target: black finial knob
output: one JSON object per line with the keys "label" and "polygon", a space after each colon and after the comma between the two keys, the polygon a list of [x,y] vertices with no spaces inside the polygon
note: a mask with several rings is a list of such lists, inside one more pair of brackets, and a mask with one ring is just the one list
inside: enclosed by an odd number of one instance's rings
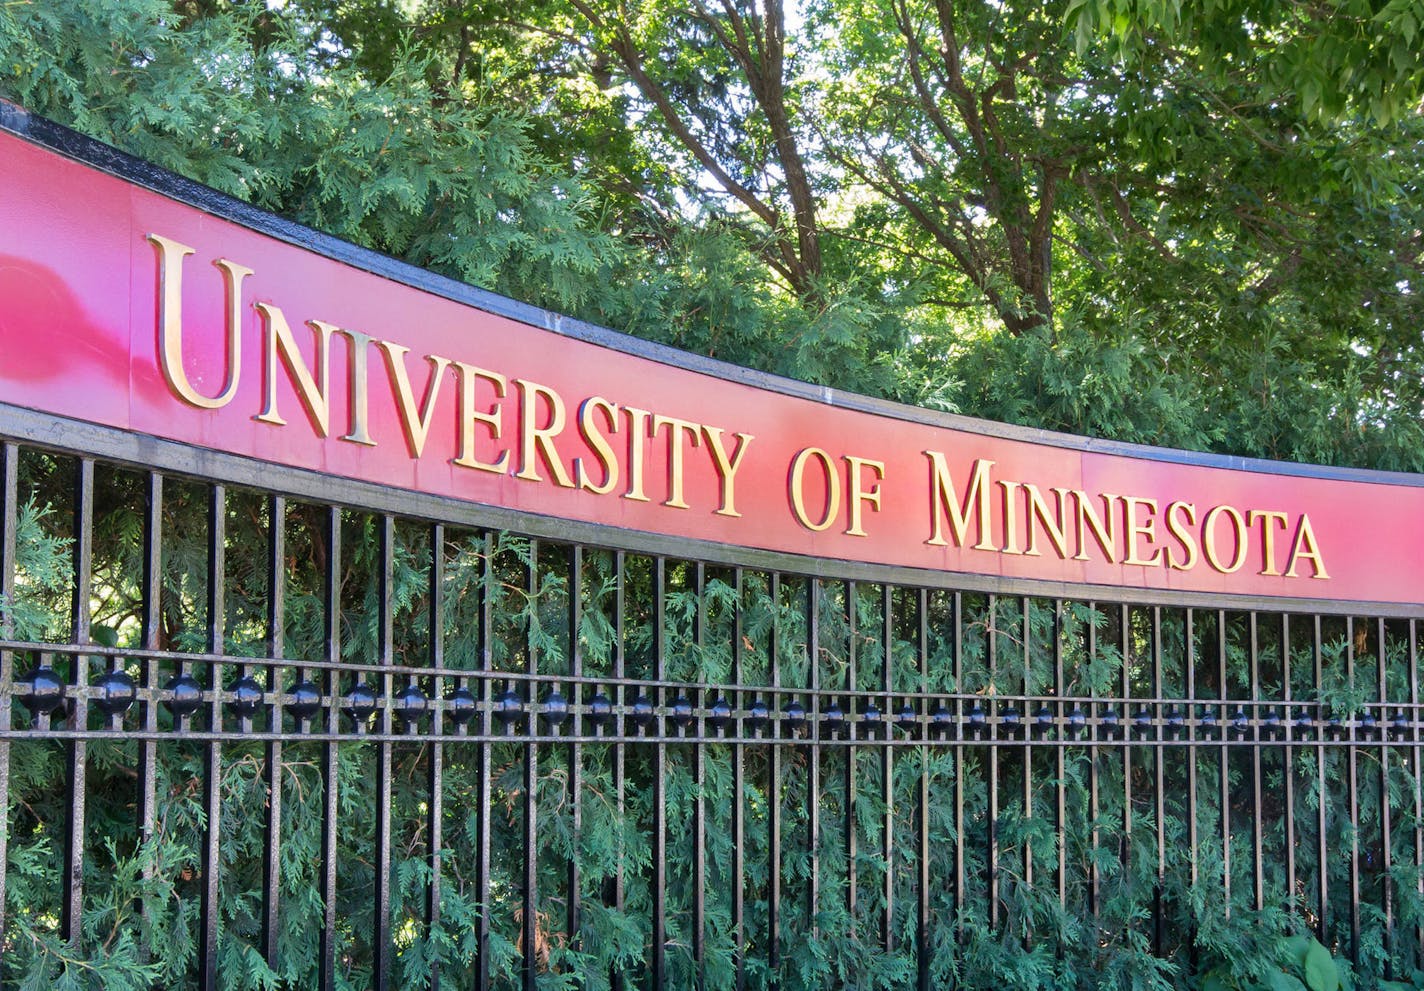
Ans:
{"label": "black finial knob", "polygon": [[720,731],[730,720],[732,713],[730,704],[725,697],[720,697],[713,701],[705,721],[714,731]]}
{"label": "black finial knob", "polygon": [[1411,725],[1410,721],[1407,716],[1405,710],[1401,708],[1397,710],[1395,715],[1390,724],[1390,728],[1391,736],[1396,740],[1402,740],[1407,738]]}
{"label": "black finial knob", "polygon": [[1151,736],[1154,725],[1154,718],[1149,706],[1140,706],[1134,716],[1133,721],[1134,732],[1140,740]]}
{"label": "black finial knob", "polygon": [[670,706],[669,720],[678,728],[682,728],[688,725],[693,719],[693,707],[691,701],[685,696],[681,695],[674,699]]}
{"label": "black finial knob", "polygon": [[262,687],[250,676],[243,676],[230,686],[229,691],[232,697],[228,702],[229,708],[241,718],[249,718],[257,712],[262,702]]}
{"label": "black finial knob", "polygon": [[182,718],[190,715],[200,707],[202,700],[202,690],[198,682],[188,674],[178,674],[170,680],[165,689],[171,696],[163,701],[175,717]]}
{"label": "black finial knob", "polygon": [[1251,720],[1244,707],[1238,706],[1232,716],[1232,731],[1238,739],[1243,739],[1249,735],[1251,727]]}
{"label": "black finial knob", "polygon": [[136,688],[133,679],[123,670],[109,670],[94,683],[98,693],[94,701],[97,707],[110,717],[123,714],[136,699]]}
{"label": "black finial knob", "polygon": [[746,720],[747,725],[754,730],[758,730],[766,724],[770,714],[768,705],[762,698],[755,698],[748,709]]}
{"label": "black finial knob", "polygon": [[20,700],[33,715],[50,713],[60,706],[64,697],[65,687],[63,681],[53,669],[46,666],[35,668],[27,680],[31,691]]}
{"label": "black finial knob", "polygon": [[465,688],[457,688],[445,694],[445,711],[452,722],[458,726],[462,726],[470,722],[476,714],[477,708],[477,702],[473,693]]}
{"label": "black finial knob", "polygon": [[1121,729],[1121,721],[1119,715],[1115,709],[1109,708],[1102,712],[1099,718],[1099,739],[1116,739]]}
{"label": "black finial knob", "polygon": [[545,697],[541,716],[551,727],[558,727],[567,719],[570,713],[568,700],[555,688]]}
{"label": "black finial knob", "polygon": [[286,710],[295,718],[299,720],[309,719],[320,709],[321,697],[320,693],[314,684],[307,680],[302,680],[291,687],[288,693],[288,699],[285,705]]}
{"label": "black finial knob", "polygon": [[375,713],[380,698],[374,688],[364,682],[359,682],[346,695],[346,706],[348,714],[358,725],[363,724]]}
{"label": "black finial knob", "polygon": [[586,719],[594,728],[605,726],[611,719],[613,714],[613,707],[609,698],[603,692],[599,692],[590,698],[587,709]]}
{"label": "black finial knob", "polygon": [[507,689],[496,698],[494,704],[494,714],[503,726],[508,727],[519,719],[523,710],[523,699],[513,690]]}
{"label": "black finial knob", "polygon": [[395,714],[407,728],[413,726],[425,717],[429,709],[429,699],[423,690],[416,684],[411,683],[406,685],[395,698]]}
{"label": "black finial knob", "polygon": [[639,695],[634,700],[629,709],[629,720],[639,727],[645,727],[652,723],[654,716],[654,707],[647,695]]}

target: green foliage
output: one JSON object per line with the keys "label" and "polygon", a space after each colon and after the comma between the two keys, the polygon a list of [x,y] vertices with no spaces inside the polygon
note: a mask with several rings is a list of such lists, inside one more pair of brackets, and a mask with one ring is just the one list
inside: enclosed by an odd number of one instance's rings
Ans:
{"label": "green foliage", "polygon": [[[1276,937],[1267,943],[1265,959],[1216,968],[1202,976],[1199,985],[1201,991],[1313,991],[1336,991],[1349,986],[1342,975],[1349,974],[1349,962],[1336,959],[1327,948],[1312,936],[1298,934]],[[1377,986],[1383,991],[1394,991],[1394,986],[1407,987],[1413,986],[1382,980]]]}
{"label": "green foliage", "polygon": [[[1248,748],[1170,748],[1163,756],[1164,885],[1158,888],[1153,748],[1075,745],[1026,758],[1014,745],[847,750],[708,744],[700,755],[673,741],[664,762],[668,987],[693,987],[693,892],[704,892],[706,986],[733,987],[733,803],[741,801],[746,986],[909,987],[917,973],[918,807],[922,779],[929,793],[931,982],[1007,989],[1395,990],[1383,975],[1409,976],[1408,935],[1424,918],[1414,857],[1415,766],[1396,751],[1338,748],[1266,748],[1257,771]],[[662,679],[675,685],[726,683],[738,662],[743,685],[781,684],[781,706],[812,682],[847,699],[879,690],[957,692],[957,705],[995,710],[1008,695],[1081,699],[1187,693],[1182,657],[1198,657],[1191,696],[1220,719],[1256,670],[1262,697],[1323,703],[1343,718],[1379,694],[1408,698],[1409,637],[1326,618],[1318,650],[1298,632],[1285,644],[1279,622],[1244,614],[1184,613],[1112,608],[932,591],[926,594],[927,681],[921,679],[914,591],[765,575],[667,561],[660,588],[652,560],[629,554],[620,584],[611,552],[583,549],[577,624],[573,626],[571,550],[514,536],[449,530],[440,594],[446,666],[498,673],[570,674],[576,651],[585,676]],[[176,734],[156,746],[156,831],[145,840],[136,832],[133,740],[88,743],[83,939],[72,946],[57,933],[68,795],[63,745],[34,739],[11,743],[5,976],[19,987],[131,988],[189,984],[196,964],[209,750]],[[423,924],[429,864],[430,745],[417,735],[392,747],[392,914],[396,987],[421,988],[436,963],[445,982],[469,978],[482,914],[475,879],[482,813],[490,824],[490,966],[497,987],[516,986],[520,961],[526,749],[517,742],[443,744],[439,926]],[[627,747],[620,776],[611,747],[583,744],[576,814],[566,745],[540,745],[535,765],[539,987],[609,987],[612,973],[638,974],[650,954],[656,778],[652,747]],[[278,751],[232,741],[217,747],[220,808],[218,958],[223,988],[311,987],[321,926],[326,745],[292,738]],[[348,739],[335,748],[338,986],[369,987],[372,963],[377,746]],[[33,636],[64,642],[73,547],[64,528],[73,461],[27,451],[19,471],[27,541],[16,587],[51,591],[28,598]],[[128,521],[144,507],[142,475],[100,467],[95,481],[93,640],[119,653],[137,646],[143,570]],[[245,656],[266,656],[268,503],[253,492],[227,492],[223,666],[187,661],[195,677],[230,682]],[[175,481],[164,487],[161,649],[205,649],[208,489]],[[287,510],[282,656],[312,662],[325,657],[325,509],[292,503]],[[451,688],[419,673],[431,653],[430,529],[398,520],[394,528],[391,633],[395,662],[430,693]],[[345,511],[342,520],[338,628],[343,659],[369,663],[379,656],[379,529],[373,516]],[[1367,900],[1354,964],[1344,958],[1350,946],[1350,858],[1328,856],[1321,876],[1309,851],[1359,848],[1368,890],[1374,890],[1383,809],[1392,813],[1393,933]],[[281,761],[280,954],[271,968],[260,953],[268,766]],[[768,968],[769,885],[780,872],[781,966]],[[577,862],[582,909],[574,930],[567,924],[568,862]],[[1262,829],[1263,910],[1254,910],[1253,824]],[[705,803],[706,875],[696,877],[694,808]],[[1325,890],[1328,914],[1320,943],[1302,928]],[[1281,856],[1291,828],[1299,887],[1290,892]],[[894,907],[888,945],[879,928],[887,891]],[[303,674],[289,665],[273,686],[289,688]],[[859,890],[854,910],[845,897],[852,862]],[[771,808],[780,814],[780,847],[771,846]],[[1354,821],[1346,812],[1350,776],[1356,776]],[[110,660],[88,659],[91,680]],[[1255,773],[1264,805],[1251,806]],[[608,895],[620,877],[622,908]],[[178,669],[160,661],[160,681]]]}
{"label": "green foliage", "polygon": [[15,638],[26,640],[42,640],[58,631],[54,624],[72,587],[72,575],[67,566],[67,555],[72,539],[57,530],[55,509],[49,504],[38,505],[32,497],[19,507],[16,523],[17,576],[15,596],[10,602],[0,595],[0,624],[14,631]]}
{"label": "green foliage", "polygon": [[316,29],[243,6],[184,21],[162,0],[96,4],[76,2],[38,3],[26,1],[0,7],[0,92],[37,111],[264,208],[467,281],[565,310],[578,310],[620,255],[616,244],[589,221],[590,204],[577,183],[551,170],[533,148],[526,119],[497,104],[440,103],[417,52],[396,61],[389,76],[374,81],[341,64],[314,65],[312,53],[327,44]]}
{"label": "green foliage", "polygon": [[[895,3],[816,0],[796,25],[772,2],[742,22],[785,27],[781,62],[742,60],[727,40],[743,8],[646,2],[621,22],[614,7],[293,0],[282,8],[208,0],[0,1],[0,92],[31,109],[269,210],[484,287],[704,354],[802,379],[997,419],[1131,441],[1336,464],[1424,470],[1424,355],[1419,346],[1421,129],[1416,5],[1337,2],[1329,19],[1298,3]],[[1253,908],[1245,760],[1223,749],[1174,754],[1167,767],[1165,954],[1153,955],[1157,809],[1132,782],[1151,754],[1131,748],[1065,748],[1062,765],[1027,767],[1013,748],[827,752],[814,768],[803,748],[743,750],[748,986],[894,987],[914,973],[915,838],[904,817],[928,779],[933,878],[964,870],[970,892],[934,887],[930,966],[934,986],[1018,988],[1385,989],[1406,970],[1366,905],[1357,968],[1337,956],[1349,940],[1345,858],[1289,893],[1280,862],[1265,863],[1266,907]],[[610,555],[587,552],[578,629],[570,628],[567,552],[508,536],[456,533],[445,550],[445,661],[460,671],[482,666],[481,606],[491,603],[490,658],[497,671],[569,673],[576,645],[586,673],[709,681],[727,677],[739,612],[744,679],[842,691],[875,691],[883,661],[897,690],[919,687],[914,631],[901,629],[883,657],[879,589],[828,584],[813,603],[808,582],[710,574],[700,596],[694,567],[673,562],[660,598],[648,560],[629,558],[621,642]],[[82,945],[57,937],[67,800],[61,747],[29,741],[11,747],[5,970],[27,988],[182,986],[195,968],[207,750],[176,740],[159,745],[156,835],[137,836],[131,740],[91,746]],[[399,986],[422,987],[433,963],[455,984],[470,970],[481,909],[489,909],[491,973],[512,987],[518,968],[525,752],[514,743],[490,746],[487,809],[475,748],[446,746],[440,926],[423,927],[430,748],[414,741],[395,745],[393,911]],[[569,799],[566,749],[546,745],[535,762],[541,987],[602,987],[649,955],[654,763],[632,747],[621,781],[607,748],[584,748],[578,822]],[[293,741],[277,755],[235,743],[221,747],[219,972],[229,988],[310,987],[321,925],[324,747]],[[1059,625],[1045,602],[1011,616],[1005,602],[967,595],[961,616],[940,593],[930,596],[930,687],[993,706],[1002,692],[1049,693],[1056,644],[1075,695],[1151,694],[1146,621],[1073,604]],[[230,495],[223,644],[208,644],[206,489],[174,481],[166,491],[158,641],[165,649],[266,655],[264,500]],[[667,762],[670,986],[690,986],[691,892],[706,891],[708,985],[731,984],[732,747],[708,746],[700,771],[675,743]],[[1264,764],[1266,846],[1337,850],[1379,832],[1384,808],[1412,826],[1415,769],[1392,759],[1361,775],[1358,823],[1342,815],[1345,755],[1306,748]],[[36,455],[25,462],[15,595],[0,614],[22,640],[67,641],[73,589],[68,462]],[[342,828],[337,859],[338,986],[370,985],[376,748],[345,742],[333,764]],[[96,486],[94,640],[129,650],[142,640],[142,479],[111,471]],[[1260,633],[1268,689],[1354,713],[1376,686],[1344,628],[1326,630],[1318,686],[1309,655]],[[283,630],[286,657],[317,662],[326,656],[323,519],[313,507],[291,506]],[[375,520],[347,513],[342,530],[340,650],[345,661],[373,659],[381,649]],[[429,655],[429,533],[401,524],[393,551],[396,657],[419,667]],[[1167,657],[1225,655],[1196,682],[1199,699],[1245,682],[1248,633],[1234,617],[1165,629]],[[283,921],[275,972],[258,953],[267,761],[281,760]],[[778,973],[768,965],[769,809],[780,811],[783,955]],[[1424,919],[1404,826],[1393,832],[1397,931]],[[482,907],[472,878],[481,810],[492,824],[490,899]],[[709,873],[694,879],[691,808],[705,798]],[[575,933],[564,925],[568,860],[579,863],[583,910]],[[1325,885],[1331,912],[1321,945],[1297,930]],[[1392,698],[1407,698],[1399,639],[1380,646]],[[1043,879],[1061,850],[1069,867],[1066,904]],[[856,911],[846,907],[847,829],[856,836]],[[1002,849],[991,918],[987,849],[991,827]],[[888,949],[877,928],[887,882],[895,908]],[[667,107],[630,80],[634,61],[647,68]],[[1043,817],[1062,787],[1062,840]],[[622,876],[624,909],[604,904],[608,884]],[[1189,775],[1204,785],[1194,811],[1182,803]],[[710,181],[713,162],[748,196]],[[812,841],[824,884],[811,900]],[[788,146],[809,172],[793,183]]]}
{"label": "green foliage", "polygon": [[[1421,122],[1413,4],[1157,3],[943,3],[816,0],[797,19],[769,0],[756,10],[644,1],[637,16],[604,3],[493,5],[292,0],[279,7],[222,2],[22,0],[0,6],[0,93],[51,117],[270,210],[484,287],[680,347],[813,382],[1029,424],[1238,454],[1408,470],[1424,468],[1419,326]],[[785,32],[754,46],[737,26]]]}
{"label": "green foliage", "polygon": [[1088,48],[1096,37],[1108,37],[1121,52],[1136,58],[1154,44],[1190,45],[1199,50],[1213,70],[1230,74],[1243,60],[1264,59],[1268,64],[1267,78],[1283,99],[1298,96],[1306,117],[1339,117],[1359,108],[1383,124],[1415,111],[1424,92],[1424,58],[1416,39],[1424,30],[1424,15],[1412,0],[1335,0],[1307,5],[1248,2],[1184,3],[1178,0],[1071,0],[1065,18],[1080,50]]}

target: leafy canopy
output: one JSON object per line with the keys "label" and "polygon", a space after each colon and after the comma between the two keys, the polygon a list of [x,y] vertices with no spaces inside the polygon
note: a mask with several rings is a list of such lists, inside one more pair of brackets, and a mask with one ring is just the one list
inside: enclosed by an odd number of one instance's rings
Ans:
{"label": "leafy canopy", "polygon": [[1249,455],[1416,470],[1424,468],[1424,357],[1420,341],[1424,219],[1419,14],[1411,2],[1236,0],[1197,5],[1167,0],[806,0],[586,0],[482,3],[423,0],[293,0],[268,6],[213,0],[122,0],[106,4],[21,1],[0,6],[0,94],[268,209],[499,292],[727,360],[853,390],[1049,428]]}

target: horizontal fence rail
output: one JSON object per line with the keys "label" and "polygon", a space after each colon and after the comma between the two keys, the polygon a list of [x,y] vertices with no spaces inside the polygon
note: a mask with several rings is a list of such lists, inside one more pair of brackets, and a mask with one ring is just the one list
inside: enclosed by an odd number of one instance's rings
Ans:
{"label": "horizontal fence rail", "polygon": [[1164,981],[1196,967],[1230,921],[1313,935],[1365,973],[1404,981],[1424,960],[1424,714],[1418,692],[1419,620],[1410,617],[1304,612],[1031,595],[819,575],[678,556],[548,540],[442,520],[349,508],[336,481],[326,503],[36,447],[19,438],[0,447],[0,930],[0,987],[142,976],[128,987],[974,987],[1017,960],[1070,984],[1075,972],[1158,966]]}

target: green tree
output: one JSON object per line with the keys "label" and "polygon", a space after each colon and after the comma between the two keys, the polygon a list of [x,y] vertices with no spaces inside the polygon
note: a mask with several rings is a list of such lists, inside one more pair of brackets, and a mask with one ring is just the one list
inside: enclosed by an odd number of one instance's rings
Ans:
{"label": "green tree", "polygon": [[[1411,5],[1222,4],[1203,15],[1193,5],[959,0],[821,0],[790,8],[777,3],[464,3],[292,0],[277,10],[216,0],[128,0],[95,8],[66,1],[0,7],[0,88],[24,104],[270,209],[493,289],[658,340],[803,379],[1037,425],[1248,454],[1394,467],[1424,466],[1420,436],[1421,125],[1417,65],[1396,42],[1413,30]],[[1340,92],[1313,98],[1304,82],[1324,73]]]}

